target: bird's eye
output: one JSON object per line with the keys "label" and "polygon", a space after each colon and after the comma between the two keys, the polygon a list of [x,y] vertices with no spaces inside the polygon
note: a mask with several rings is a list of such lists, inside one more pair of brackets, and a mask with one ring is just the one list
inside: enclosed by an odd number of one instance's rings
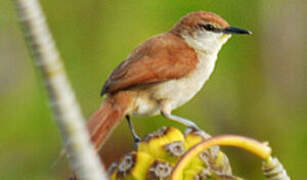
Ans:
{"label": "bird's eye", "polygon": [[213,25],[209,24],[205,24],[201,26],[203,27],[202,28],[206,29],[208,31],[215,31],[215,27]]}

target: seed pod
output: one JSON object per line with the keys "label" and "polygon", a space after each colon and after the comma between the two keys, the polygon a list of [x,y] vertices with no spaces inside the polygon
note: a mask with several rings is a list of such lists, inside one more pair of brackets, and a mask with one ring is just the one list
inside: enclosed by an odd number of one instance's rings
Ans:
{"label": "seed pod", "polygon": [[263,172],[267,180],[290,180],[290,177],[288,176],[286,171],[283,166],[278,159],[274,157],[274,158],[269,159],[268,161],[264,161],[262,165]]}
{"label": "seed pod", "polygon": [[189,129],[183,134],[178,129],[170,127],[166,128],[165,127],[147,136],[138,146],[137,151],[129,153],[113,164],[110,168],[109,172],[112,180],[200,180],[243,180],[240,178],[232,175],[231,166],[227,157],[220,149],[217,145],[235,146],[246,150],[257,156],[264,161],[263,166],[263,170],[265,177],[269,180],[290,180],[285,170],[279,161],[275,158],[271,158],[271,149],[267,143],[262,143],[253,139],[245,137],[233,135],[222,135],[211,138],[209,135],[202,131],[197,131]]}
{"label": "seed pod", "polygon": [[[210,137],[209,135],[202,131],[189,130],[184,134],[178,129],[171,127],[164,127],[159,130],[145,137],[139,144],[136,152],[132,152],[127,154],[116,163],[113,164],[109,170],[110,175],[112,180],[124,180],[128,179],[147,180],[168,180],[173,169],[173,168],[184,153],[196,144]],[[223,180],[234,180],[235,178],[231,172],[231,167],[225,154],[221,152],[217,146],[209,149],[199,155],[194,157],[193,162],[188,169],[185,169],[185,179],[198,180],[212,179]]]}

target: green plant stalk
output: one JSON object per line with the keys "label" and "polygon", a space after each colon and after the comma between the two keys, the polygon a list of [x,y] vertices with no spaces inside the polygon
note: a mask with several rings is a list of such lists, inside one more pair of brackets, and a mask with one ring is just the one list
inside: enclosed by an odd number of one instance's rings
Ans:
{"label": "green plant stalk", "polygon": [[27,43],[28,44],[38,69],[42,72],[42,76],[46,87],[54,114],[56,123],[61,133],[65,150],[66,150],[71,167],[80,180],[95,180],[108,179],[106,174],[90,142],[89,136],[85,127],[84,120],[79,104],[78,104],[73,91],[67,78],[64,67],[59,54],[45,20],[45,17],[39,4],[38,0],[14,0],[15,4]]}

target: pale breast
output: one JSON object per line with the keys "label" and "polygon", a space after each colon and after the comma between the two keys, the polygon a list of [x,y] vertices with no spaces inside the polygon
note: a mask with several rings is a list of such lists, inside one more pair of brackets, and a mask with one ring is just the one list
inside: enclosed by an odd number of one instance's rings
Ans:
{"label": "pale breast", "polygon": [[136,108],[135,115],[152,115],[160,113],[160,104],[163,100],[168,102],[171,109],[175,109],[180,106],[184,104],[192,98],[199,91],[210,76],[214,69],[215,63],[217,58],[217,54],[211,54],[199,53],[199,62],[196,69],[188,75],[182,78],[166,81],[152,86],[143,90],[139,90],[139,95],[135,102]]}
{"label": "pale breast", "polygon": [[171,105],[172,109],[174,109],[184,104],[196,95],[197,92],[202,88],[205,83],[209,78],[214,69],[215,64],[216,60],[216,55],[212,55],[200,54],[199,58],[199,62],[197,66],[197,69],[185,77],[180,79],[168,81],[160,84],[156,89],[155,93],[155,97],[163,99],[167,99],[167,100]]}

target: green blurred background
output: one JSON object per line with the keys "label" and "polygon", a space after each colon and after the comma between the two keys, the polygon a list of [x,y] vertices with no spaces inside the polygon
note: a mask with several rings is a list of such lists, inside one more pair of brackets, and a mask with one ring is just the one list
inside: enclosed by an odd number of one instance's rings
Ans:
{"label": "green blurred background", "polygon": [[[170,1],[164,0],[141,1],[133,0],[65,0],[41,0],[42,6],[47,17],[49,25],[62,56],[70,79],[84,113],[88,117],[99,105],[103,99],[99,97],[100,90],[109,73],[140,43],[151,36],[168,30],[186,13],[198,10],[212,11],[224,17],[230,24],[253,31],[253,36],[233,36],[220,53],[215,72],[202,90],[192,101],[175,111],[175,114],[192,119],[210,134],[234,133],[269,141],[275,155],[279,157],[293,179],[301,180],[306,178],[307,148],[307,58],[307,20],[307,3],[303,0],[195,0],[191,1],[185,0]],[[66,160],[61,160],[53,167],[61,148],[61,138],[52,117],[46,93],[38,71],[34,67],[22,36],[12,1],[0,0],[0,153],[0,179],[66,179],[69,174],[69,167]],[[247,153],[236,149],[226,149],[236,174],[251,180],[262,179],[259,160]],[[101,153],[104,161],[108,163],[133,148],[132,140],[126,123],[122,123],[116,130]],[[150,118],[133,118],[138,134],[144,135],[165,125],[171,125],[183,128],[158,116]]]}

